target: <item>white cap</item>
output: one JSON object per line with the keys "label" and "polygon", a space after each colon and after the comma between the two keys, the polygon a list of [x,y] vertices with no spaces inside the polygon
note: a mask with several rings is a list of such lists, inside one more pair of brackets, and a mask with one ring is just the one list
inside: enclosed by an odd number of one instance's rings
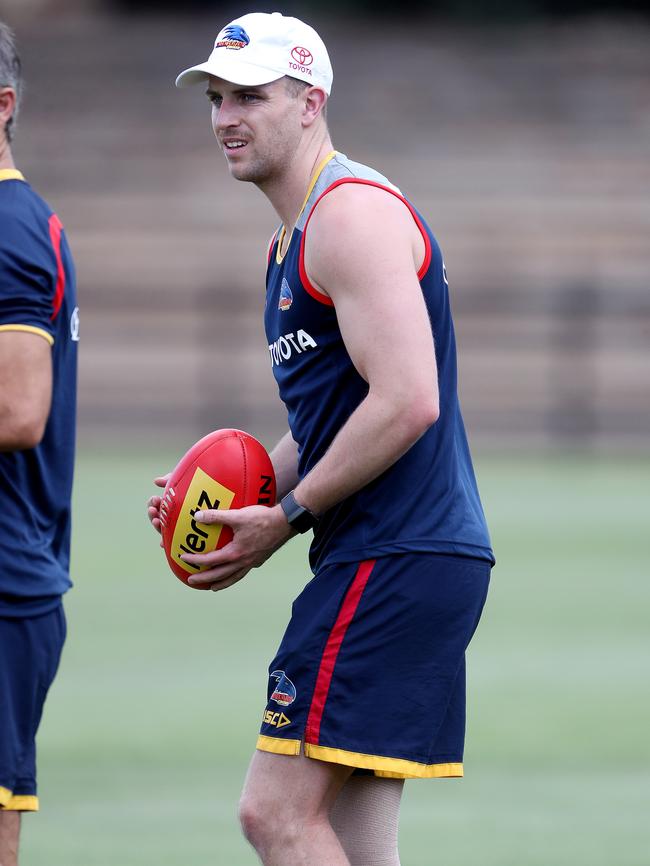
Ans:
{"label": "white cap", "polygon": [[296,18],[285,16],[278,12],[268,13],[250,13],[233,21],[222,29],[217,36],[212,53],[206,62],[185,70],[179,74],[176,80],[176,86],[181,87],[207,80],[209,76],[215,76],[235,84],[255,86],[272,82],[288,75],[321,88],[328,94],[331,90],[333,75],[328,53],[322,40],[313,28]]}

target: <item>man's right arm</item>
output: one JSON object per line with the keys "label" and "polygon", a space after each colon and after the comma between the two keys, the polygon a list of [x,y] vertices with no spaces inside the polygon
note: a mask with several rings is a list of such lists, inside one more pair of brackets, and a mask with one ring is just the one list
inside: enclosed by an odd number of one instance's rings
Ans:
{"label": "man's right arm", "polygon": [[[50,229],[42,217],[36,220],[29,210],[23,211],[18,198],[15,208],[0,211],[0,450],[8,452],[32,449],[39,444],[44,434],[51,408],[53,383],[52,360],[52,346],[54,342],[54,300],[61,275]],[[50,225],[57,219],[52,215]]]}
{"label": "man's right arm", "polygon": [[15,451],[33,448],[41,441],[50,411],[52,392],[52,371],[51,348],[47,339],[39,334],[20,330],[0,330],[0,451]]}

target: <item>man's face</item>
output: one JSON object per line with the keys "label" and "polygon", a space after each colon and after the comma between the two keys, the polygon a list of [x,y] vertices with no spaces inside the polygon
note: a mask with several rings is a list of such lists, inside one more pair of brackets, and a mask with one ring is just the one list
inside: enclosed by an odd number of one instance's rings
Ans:
{"label": "man's face", "polygon": [[212,104],[212,123],[214,132],[227,160],[231,175],[237,179],[263,185],[283,172],[297,151],[303,129],[301,121],[303,100],[288,93],[283,79],[264,85],[249,87],[234,84],[215,77],[210,77],[207,94]]}

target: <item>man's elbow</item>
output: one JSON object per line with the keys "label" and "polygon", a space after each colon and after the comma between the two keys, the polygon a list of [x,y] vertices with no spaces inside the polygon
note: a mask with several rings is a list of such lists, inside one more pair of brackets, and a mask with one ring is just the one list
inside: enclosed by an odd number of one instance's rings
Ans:
{"label": "man's elbow", "polygon": [[37,419],[25,424],[21,432],[21,450],[33,449],[41,443],[44,435],[46,424],[46,419]]}
{"label": "man's elbow", "polygon": [[423,433],[436,423],[440,417],[439,403],[438,399],[430,397],[421,402],[419,408],[419,420]]}
{"label": "man's elbow", "polygon": [[439,402],[436,395],[424,394],[413,398],[410,403],[406,411],[407,415],[407,424],[414,441],[421,436],[438,420],[440,414],[439,407]]}
{"label": "man's elbow", "polygon": [[0,450],[7,452],[14,451],[30,450],[38,446],[43,438],[47,420],[39,415],[23,415],[25,416],[12,418],[11,423],[3,426],[2,434],[0,438]]}

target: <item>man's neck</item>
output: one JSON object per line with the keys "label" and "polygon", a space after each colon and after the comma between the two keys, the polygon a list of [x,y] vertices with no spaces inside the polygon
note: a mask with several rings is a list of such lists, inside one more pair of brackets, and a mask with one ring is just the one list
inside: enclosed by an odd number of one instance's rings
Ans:
{"label": "man's neck", "polygon": [[298,153],[295,159],[283,175],[268,184],[260,187],[271,203],[282,222],[288,235],[292,231],[301,211],[309,185],[318,167],[333,148],[329,134],[325,134],[322,138],[311,147],[307,148],[304,153]]}
{"label": "man's neck", "polygon": [[3,135],[0,139],[0,170],[11,169],[15,169],[16,167],[12,155],[11,149],[8,142]]}

